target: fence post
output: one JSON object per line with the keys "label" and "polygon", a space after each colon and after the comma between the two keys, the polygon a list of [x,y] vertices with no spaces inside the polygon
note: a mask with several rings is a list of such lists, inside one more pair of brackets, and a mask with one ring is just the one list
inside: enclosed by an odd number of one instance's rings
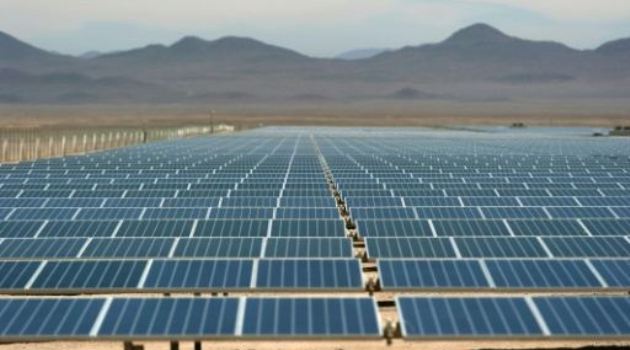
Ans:
{"label": "fence post", "polygon": [[61,149],[61,155],[64,156],[66,155],[66,136],[64,135],[62,136]]}
{"label": "fence post", "polygon": [[7,159],[7,158],[8,140],[6,139],[3,140],[2,153],[2,161],[6,161]]}
{"label": "fence post", "polygon": [[17,161],[22,161],[23,154],[24,148],[24,139],[20,137]]}
{"label": "fence post", "polygon": [[53,153],[53,137],[51,136],[49,136],[48,149],[48,157],[51,157]]}

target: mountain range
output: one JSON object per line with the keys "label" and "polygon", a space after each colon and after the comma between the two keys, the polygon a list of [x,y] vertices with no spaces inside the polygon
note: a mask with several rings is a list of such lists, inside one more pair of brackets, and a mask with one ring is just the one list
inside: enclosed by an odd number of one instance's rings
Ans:
{"label": "mountain range", "polygon": [[209,103],[214,105],[255,104],[317,104],[374,101],[397,102],[435,100],[458,101],[482,101],[602,99],[624,100],[630,98],[630,38],[610,41],[593,50],[578,50],[557,42],[528,40],[508,35],[486,24],[475,24],[458,31],[441,42],[375,52],[359,59],[310,57],[289,49],[267,44],[250,38],[226,37],[211,41],[195,37],[185,37],[171,45],[151,45],[130,50],[110,53],[94,53],[78,57],[48,52],[0,32],[0,103],[44,104],[121,103]]}

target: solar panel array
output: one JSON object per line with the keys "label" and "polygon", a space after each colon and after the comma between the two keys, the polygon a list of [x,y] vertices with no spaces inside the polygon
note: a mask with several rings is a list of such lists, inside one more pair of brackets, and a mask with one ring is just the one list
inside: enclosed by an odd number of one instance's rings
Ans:
{"label": "solar panel array", "polygon": [[[379,289],[388,292],[406,292],[396,300],[403,338],[451,337],[630,337],[630,298],[606,295],[591,297],[526,297],[519,292],[577,292],[611,293],[630,290],[630,143],[622,139],[592,139],[566,134],[367,129],[363,130],[270,128],[227,136],[166,141],[85,155],[0,165],[0,293],[28,295],[0,299],[0,341],[75,339],[183,339],[303,337],[377,337],[384,332],[374,297],[363,297],[367,282],[362,262],[376,262]],[[58,297],[69,294],[119,294],[123,293],[242,293],[247,295],[206,298],[124,296]],[[420,294],[435,291],[512,292],[513,296],[493,298],[478,296],[457,298],[425,297]],[[266,292],[296,293],[270,297],[249,295]],[[338,297],[339,292],[357,294],[351,297]],[[558,317],[583,313],[590,317]],[[352,240],[365,242],[365,251]],[[323,292],[322,297],[299,295]]]}

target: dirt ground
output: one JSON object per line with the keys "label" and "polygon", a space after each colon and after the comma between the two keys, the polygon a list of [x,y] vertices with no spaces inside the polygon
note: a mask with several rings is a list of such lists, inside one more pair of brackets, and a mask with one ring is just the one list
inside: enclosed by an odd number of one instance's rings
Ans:
{"label": "dirt ground", "polygon": [[[563,109],[559,108],[550,111],[544,108],[506,108],[484,113],[484,109],[472,106],[460,106],[453,111],[440,108],[402,108],[394,110],[384,110],[377,108],[344,106],[332,108],[285,108],[281,110],[247,108],[216,111],[212,119],[214,123],[225,123],[234,125],[238,128],[249,128],[264,125],[319,125],[342,126],[422,126],[480,124],[509,125],[515,122],[522,122],[528,125],[559,126],[589,126],[608,127],[630,123],[630,110],[621,110],[605,113],[599,113],[595,110],[588,109],[580,111],[579,106]],[[196,106],[169,105],[163,106],[36,106],[0,105],[0,128],[26,127],[61,128],[170,126],[193,125],[208,125],[211,119],[207,108]]]}
{"label": "dirt ground", "polygon": [[[417,342],[394,340],[391,346],[387,346],[385,341],[313,341],[306,342],[286,341],[262,341],[254,342],[220,341],[206,342],[202,344],[204,349],[221,350],[349,350],[381,350],[385,349],[402,350],[420,349],[425,350],[462,350],[485,349],[523,349],[546,348],[577,348],[590,345],[603,346],[630,346],[630,342],[567,341],[459,341],[429,341]],[[57,342],[55,343],[29,343],[0,345],[1,350],[115,350],[123,349],[122,342]],[[142,343],[134,343],[144,345],[145,350],[169,350],[169,342],[154,342]],[[193,342],[183,342],[179,344],[181,350],[193,350]]]}

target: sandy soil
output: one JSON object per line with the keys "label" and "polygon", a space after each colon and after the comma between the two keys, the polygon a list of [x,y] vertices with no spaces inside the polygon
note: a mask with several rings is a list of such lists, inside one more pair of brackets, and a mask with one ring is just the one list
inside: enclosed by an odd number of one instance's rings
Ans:
{"label": "sandy soil", "polygon": [[[321,341],[299,342],[292,341],[244,342],[229,341],[207,342],[202,343],[204,349],[221,350],[349,350],[381,350],[385,349],[400,350],[420,349],[425,350],[462,350],[485,349],[522,349],[545,348],[577,348],[590,345],[605,346],[630,346],[630,342],[567,341],[477,341],[473,342],[467,341],[435,341],[413,342],[398,340],[394,340],[391,346],[387,346],[384,341]],[[0,350],[102,350],[123,349],[122,342],[58,342],[56,343],[38,343],[0,345]],[[166,342],[150,342],[148,343],[134,343],[144,345],[146,350],[168,350],[170,345]],[[183,342],[179,345],[181,350],[193,350],[193,342]]]}
{"label": "sandy soil", "polygon": [[[390,110],[382,110],[377,107],[365,106],[348,106],[331,108],[285,109],[275,111],[268,108],[263,109],[225,110],[218,112],[214,115],[214,123],[226,123],[242,128],[249,128],[261,125],[321,125],[344,126],[424,126],[470,124],[491,124],[508,125],[514,122],[523,122],[529,125],[558,125],[611,126],[630,123],[630,110],[623,109],[606,113],[598,113],[594,107],[581,109],[579,105],[566,109],[524,108],[518,107],[498,109],[489,113],[473,105],[471,106],[459,106],[453,110],[436,108],[425,108]],[[0,128],[23,127],[35,127],[56,128],[172,126],[189,125],[207,125],[211,122],[206,108],[195,106],[43,106],[0,105]]]}

